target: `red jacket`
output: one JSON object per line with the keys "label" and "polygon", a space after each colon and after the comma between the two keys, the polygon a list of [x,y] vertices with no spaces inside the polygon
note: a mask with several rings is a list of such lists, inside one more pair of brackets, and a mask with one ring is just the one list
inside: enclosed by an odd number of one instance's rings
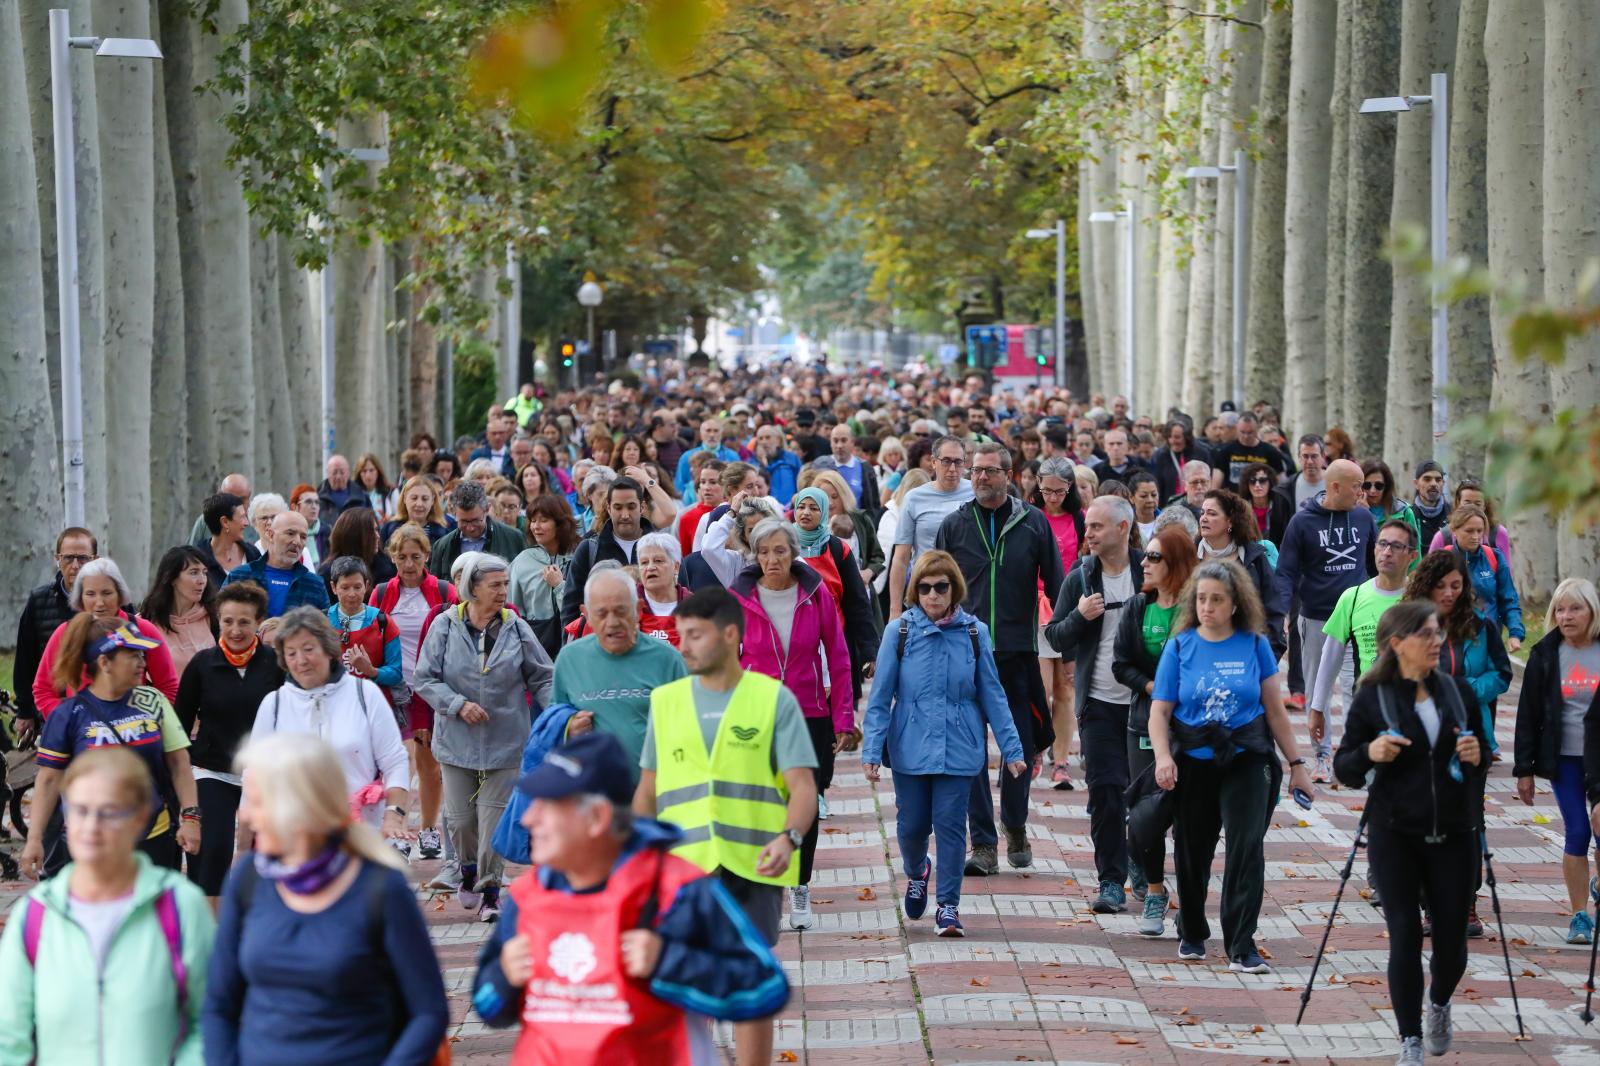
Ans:
{"label": "red jacket", "polygon": [[[145,682],[159,691],[173,704],[176,700],[179,680],[168,649],[159,629],[152,623],[136,615],[131,617],[125,612],[119,610],[118,617],[130,619],[143,636],[158,642],[160,646],[146,652]],[[68,622],[57,627],[47,642],[32,684],[35,703],[42,717],[47,717],[63,699],[87,685],[87,675],[83,674],[79,685],[64,693],[57,691],[51,676],[55,657]]]}
{"label": "red jacket", "polygon": [[[832,715],[835,733],[848,732],[855,728],[851,676],[851,660],[840,611],[818,572],[797,559],[790,568],[799,581],[796,611],[786,656],[777,632],[762,606],[756,587],[761,572],[754,563],[741,572],[729,589],[743,606],[746,624],[741,654],[741,665],[779,680],[794,693],[807,719]],[[822,653],[825,649],[827,677],[823,676]]]}

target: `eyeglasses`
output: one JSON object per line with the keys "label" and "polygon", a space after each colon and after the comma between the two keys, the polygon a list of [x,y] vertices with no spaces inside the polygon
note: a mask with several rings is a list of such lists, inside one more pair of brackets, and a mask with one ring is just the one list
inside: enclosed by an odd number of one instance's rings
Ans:
{"label": "eyeglasses", "polygon": [[81,804],[68,803],[64,808],[69,821],[79,824],[94,822],[113,827],[125,823],[138,812],[133,807],[91,807]]}
{"label": "eyeglasses", "polygon": [[948,580],[941,580],[930,582],[917,582],[916,591],[919,596],[934,594],[939,595],[945,595],[950,592],[951,584]]}
{"label": "eyeglasses", "polygon": [[1370,491],[1384,491],[1387,487],[1385,482],[1378,481],[1376,482],[1362,482],[1362,489]]}
{"label": "eyeglasses", "polygon": [[1408,543],[1385,539],[1379,539],[1376,543],[1376,550],[1385,550],[1393,552],[1408,552],[1412,550],[1411,545]]}
{"label": "eyeglasses", "polygon": [[1250,479],[1250,484],[1272,485],[1272,478],[1269,476],[1258,476]]}
{"label": "eyeglasses", "polygon": [[965,459],[961,457],[935,457],[935,462],[941,465],[952,468],[958,468],[964,464]]}
{"label": "eyeglasses", "polygon": [[80,566],[85,565],[92,560],[92,556],[77,554],[57,554],[56,559],[59,564],[68,564]]}
{"label": "eyeglasses", "polygon": [[1039,491],[1042,496],[1050,498],[1063,498],[1071,489],[1070,482],[1067,488],[1057,489],[1049,489],[1041,487]]}
{"label": "eyeglasses", "polygon": [[1443,633],[1441,629],[1436,626],[1427,626],[1412,633],[1410,636],[1420,638],[1430,642],[1443,640]]}
{"label": "eyeglasses", "polygon": [[999,476],[1004,474],[1004,468],[997,466],[975,466],[971,467],[971,474],[974,478],[992,476]]}
{"label": "eyeglasses", "polygon": [[1145,563],[1154,562],[1163,562],[1164,558],[1162,553],[1154,551],[1147,551],[1144,556]]}

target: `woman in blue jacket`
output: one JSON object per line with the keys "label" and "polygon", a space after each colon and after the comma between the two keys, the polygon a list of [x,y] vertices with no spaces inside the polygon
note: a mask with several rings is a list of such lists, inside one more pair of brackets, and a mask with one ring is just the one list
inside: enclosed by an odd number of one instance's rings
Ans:
{"label": "woman in blue jacket", "polygon": [[1486,512],[1476,505],[1462,504],[1450,516],[1450,528],[1454,544],[1453,551],[1464,563],[1478,607],[1488,622],[1496,628],[1504,624],[1509,636],[1505,644],[1511,653],[1519,652],[1526,635],[1520,604],[1508,561],[1498,548],[1487,541],[1489,525]]}
{"label": "woman in blue jacket", "polygon": [[915,920],[924,915],[933,865],[928,856],[929,834],[937,834],[938,868],[936,925],[939,936],[964,936],[958,909],[966,850],[967,811],[973,776],[986,769],[985,721],[994,735],[1011,774],[1018,777],[1027,770],[1022,747],[996,668],[989,633],[983,624],[959,606],[966,597],[966,584],[953,557],[940,550],[921,554],[909,579],[917,602],[884,631],[864,726],[862,757],[867,778],[877,782],[886,744],[895,784],[898,840],[908,882],[904,899],[906,917]]}

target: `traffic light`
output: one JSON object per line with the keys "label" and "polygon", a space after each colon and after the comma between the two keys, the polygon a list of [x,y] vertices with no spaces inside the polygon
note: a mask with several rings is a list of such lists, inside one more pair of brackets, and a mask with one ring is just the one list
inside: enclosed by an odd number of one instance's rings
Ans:
{"label": "traffic light", "polygon": [[562,361],[563,368],[571,368],[574,364],[575,346],[570,342],[563,342],[561,347]]}

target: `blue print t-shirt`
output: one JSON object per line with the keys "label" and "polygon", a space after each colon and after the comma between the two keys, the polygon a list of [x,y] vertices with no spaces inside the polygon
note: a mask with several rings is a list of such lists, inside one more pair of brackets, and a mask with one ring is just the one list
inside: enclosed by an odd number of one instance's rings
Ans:
{"label": "blue print t-shirt", "polygon": [[269,602],[267,617],[278,617],[285,613],[289,592],[295,577],[295,571],[275,568],[270,565],[264,568]]}
{"label": "blue print t-shirt", "polygon": [[[1235,730],[1262,714],[1261,682],[1277,673],[1277,665],[1267,640],[1255,633],[1237,632],[1223,641],[1210,641],[1191,628],[1170,639],[1163,650],[1155,677],[1152,699],[1176,703],[1174,718],[1193,727],[1216,723]],[[1210,747],[1200,747],[1184,751],[1191,758],[1209,759],[1214,756]]]}

